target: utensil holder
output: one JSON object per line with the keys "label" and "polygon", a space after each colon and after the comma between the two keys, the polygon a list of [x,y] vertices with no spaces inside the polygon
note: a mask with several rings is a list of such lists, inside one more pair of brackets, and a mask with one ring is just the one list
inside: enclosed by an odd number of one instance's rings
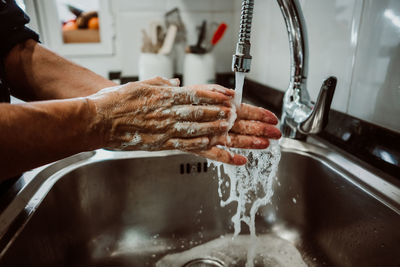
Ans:
{"label": "utensil holder", "polygon": [[216,77],[215,68],[215,61],[214,57],[212,53],[200,54],[187,53],[185,54],[183,70],[183,85],[204,84],[208,84],[215,83],[215,75]]}
{"label": "utensil holder", "polygon": [[152,53],[141,53],[139,57],[139,80],[144,80],[152,78],[156,76],[160,76],[168,79],[173,78],[173,62],[172,58],[168,55],[163,55]]}

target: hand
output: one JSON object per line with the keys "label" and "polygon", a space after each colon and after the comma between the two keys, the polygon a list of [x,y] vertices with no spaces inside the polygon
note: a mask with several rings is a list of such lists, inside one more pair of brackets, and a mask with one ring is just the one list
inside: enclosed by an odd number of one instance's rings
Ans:
{"label": "hand", "polygon": [[227,132],[233,124],[232,120],[236,115],[235,109],[232,103],[234,91],[217,85],[200,85],[184,87],[179,87],[179,79],[167,80],[159,77],[148,80],[104,89],[89,97],[89,100],[94,102],[99,116],[99,120],[103,121],[106,134],[105,146],[126,150],[156,150],[177,149],[194,153],[215,160],[237,165],[243,165],[247,160],[244,156],[233,154],[216,146],[219,145],[242,148],[262,149],[268,147],[269,143],[268,138],[280,138],[280,131],[273,126],[277,123],[276,117],[269,111],[249,105],[243,104],[237,114],[237,118],[227,138]]}
{"label": "hand", "polygon": [[89,101],[93,102],[97,109],[98,121],[102,122],[105,135],[104,146],[126,150],[154,150],[177,149],[183,150],[204,149],[208,147],[209,136],[226,133],[229,128],[228,120],[231,113],[231,101],[233,97],[233,92],[220,86],[178,87],[179,81],[175,79],[168,80],[159,77],[146,81],[136,82],[114,87],[106,88],[88,97]]}
{"label": "hand", "polygon": [[240,108],[237,112],[237,118],[228,135],[225,134],[213,136],[208,144],[212,146],[209,149],[195,152],[197,154],[213,160],[235,165],[241,165],[245,164],[247,160],[244,156],[232,153],[217,146],[217,145],[221,145],[229,147],[252,149],[266,149],[269,145],[269,139],[279,139],[281,136],[281,132],[275,126],[278,122],[277,117],[271,112],[265,109],[242,103]]}

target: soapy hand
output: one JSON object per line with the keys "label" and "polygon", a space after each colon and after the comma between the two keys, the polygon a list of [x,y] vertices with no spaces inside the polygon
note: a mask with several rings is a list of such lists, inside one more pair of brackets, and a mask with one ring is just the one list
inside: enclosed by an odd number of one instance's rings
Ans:
{"label": "soapy hand", "polygon": [[199,151],[195,152],[197,154],[210,159],[230,164],[239,165],[245,164],[247,160],[245,156],[233,154],[229,151],[228,151],[216,145],[221,145],[229,147],[249,149],[266,149],[269,145],[269,139],[279,139],[281,136],[281,132],[275,126],[279,121],[273,113],[265,109],[246,104],[241,104],[241,106],[237,111],[237,118],[233,126],[230,130],[228,134],[218,135],[211,137],[210,142],[211,147],[207,150]]}
{"label": "soapy hand", "polygon": [[[268,138],[280,138],[280,131],[273,126],[277,121],[276,117],[270,112],[264,109],[244,104],[236,114],[235,108],[232,104],[234,91],[218,85],[202,85],[179,87],[179,79],[168,80],[157,76],[157,78],[104,89],[95,94],[88,97],[88,101],[95,105],[99,121],[102,122],[105,139],[105,146],[125,150],[164,150],[175,149],[191,152],[212,159],[231,164],[240,165],[246,163],[246,158],[240,155],[233,154],[216,146],[219,145],[231,147],[259,149],[265,148],[269,145]],[[230,129],[229,136],[226,134]]]}

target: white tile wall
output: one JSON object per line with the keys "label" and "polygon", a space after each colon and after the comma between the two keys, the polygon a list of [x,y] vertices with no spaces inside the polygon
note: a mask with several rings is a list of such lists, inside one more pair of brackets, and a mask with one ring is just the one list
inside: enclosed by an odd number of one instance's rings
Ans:
{"label": "white tile wall", "polygon": [[166,8],[167,2],[169,1],[161,0],[111,0],[117,2],[118,2],[118,9],[119,13],[124,12],[136,12],[149,11],[153,12],[155,11],[159,11],[163,12]]}
{"label": "white tile wall", "polygon": [[[331,75],[337,76],[339,81],[333,103],[335,109],[346,112],[355,51],[357,43],[354,39],[353,28],[357,28],[360,20],[361,8],[361,0],[332,1],[310,0],[301,1],[308,31],[309,45],[309,63],[308,88],[312,99],[315,100],[324,79]],[[290,63],[288,40],[284,21],[276,1],[256,1],[254,22],[252,34],[252,53],[253,57],[252,72],[249,77],[285,92],[288,84]]]}
{"label": "white tile wall", "polygon": [[355,63],[353,80],[349,108],[349,113],[357,117],[394,130],[400,131],[400,1],[396,0],[381,1],[369,0],[365,0],[362,24],[359,33],[359,43],[357,53],[357,59]]}
{"label": "white tile wall", "polygon": [[353,65],[357,42],[356,36],[361,14],[362,0],[332,0],[328,1],[314,0],[306,0],[304,7],[304,14],[308,28],[310,62],[309,63],[309,74],[308,85],[311,97],[315,100],[319,92],[323,80],[328,76],[334,75],[338,78],[338,82],[332,104],[333,108],[342,112],[346,112],[349,96]]}
{"label": "white tile wall", "polygon": [[276,1],[256,1],[255,6],[251,40],[252,43],[251,52],[253,59],[249,78],[253,79],[283,91],[285,91],[289,82],[289,62],[290,64],[288,39],[285,24]]}

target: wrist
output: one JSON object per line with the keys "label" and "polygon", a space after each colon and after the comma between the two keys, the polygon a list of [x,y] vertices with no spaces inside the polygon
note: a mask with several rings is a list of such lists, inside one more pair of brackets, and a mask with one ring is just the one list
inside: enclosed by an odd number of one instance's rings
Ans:
{"label": "wrist", "polygon": [[84,100],[86,102],[88,118],[88,132],[87,134],[88,138],[88,142],[90,146],[90,150],[93,150],[109,146],[108,145],[109,135],[109,124],[105,114],[102,109],[99,108],[99,104],[94,100],[89,98],[90,97],[85,97]]}

